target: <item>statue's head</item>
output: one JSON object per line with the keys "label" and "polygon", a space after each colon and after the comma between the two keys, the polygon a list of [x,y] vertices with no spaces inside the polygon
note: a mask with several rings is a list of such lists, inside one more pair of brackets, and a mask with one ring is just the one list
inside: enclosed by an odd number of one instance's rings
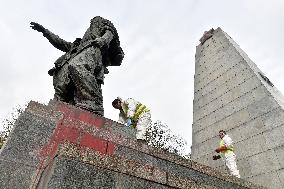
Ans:
{"label": "statue's head", "polygon": [[102,34],[107,30],[111,31],[114,36],[112,40],[108,49],[108,53],[107,54],[109,55],[108,62],[106,63],[104,63],[106,67],[109,66],[120,66],[122,61],[124,57],[124,53],[121,47],[120,46],[119,37],[117,33],[117,31],[113,24],[108,20],[100,16],[96,16],[90,20],[90,26],[89,30],[93,30],[94,29],[97,31],[101,32]]}

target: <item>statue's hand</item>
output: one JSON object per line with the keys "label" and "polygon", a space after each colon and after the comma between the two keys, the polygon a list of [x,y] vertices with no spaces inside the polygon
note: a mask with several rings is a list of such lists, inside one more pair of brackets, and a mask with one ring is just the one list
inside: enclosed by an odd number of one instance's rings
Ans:
{"label": "statue's hand", "polygon": [[45,30],[45,28],[41,25],[35,22],[31,22],[30,25],[31,28],[39,32],[42,32],[42,34]]}

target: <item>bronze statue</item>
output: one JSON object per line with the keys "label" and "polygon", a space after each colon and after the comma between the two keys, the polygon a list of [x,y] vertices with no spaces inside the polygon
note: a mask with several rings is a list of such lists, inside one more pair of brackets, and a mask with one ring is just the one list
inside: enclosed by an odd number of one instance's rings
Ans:
{"label": "bronze statue", "polygon": [[38,23],[31,22],[31,28],[43,34],[54,47],[66,53],[57,59],[55,63],[55,67],[48,71],[49,75],[53,76],[53,83],[55,91],[54,99],[69,103],[103,116],[104,112],[103,105],[103,99],[101,85],[104,84],[104,74],[108,73],[107,66],[120,66],[124,55],[123,51],[120,45],[119,37],[117,33],[116,29],[110,21],[99,16],[97,16],[90,20],[90,26],[87,30],[82,38],[78,38],[73,42],[67,42],[51,32]]}

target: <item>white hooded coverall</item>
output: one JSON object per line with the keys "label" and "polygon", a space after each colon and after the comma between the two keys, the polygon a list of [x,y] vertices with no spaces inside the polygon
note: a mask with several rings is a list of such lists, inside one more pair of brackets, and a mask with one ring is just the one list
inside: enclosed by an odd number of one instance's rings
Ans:
{"label": "white hooded coverall", "polygon": [[220,147],[224,145],[225,146],[228,148],[231,148],[231,150],[227,150],[223,152],[221,152],[222,155],[226,166],[230,174],[231,175],[235,176],[239,178],[240,178],[239,170],[237,168],[236,160],[236,156],[234,152],[233,151],[233,142],[231,138],[227,135],[225,135],[220,142]]}
{"label": "white hooded coverall", "polygon": [[[150,112],[146,107],[139,102],[131,98],[130,98],[126,100],[125,101],[121,100],[122,104],[122,111],[120,111],[118,123],[126,124],[128,118],[133,119],[133,118],[137,119],[135,125],[132,126],[135,128],[136,128],[136,139],[146,140],[146,131],[149,124],[151,124],[151,116]],[[141,104],[144,108],[145,107],[143,111],[139,111],[139,107],[141,107]]]}

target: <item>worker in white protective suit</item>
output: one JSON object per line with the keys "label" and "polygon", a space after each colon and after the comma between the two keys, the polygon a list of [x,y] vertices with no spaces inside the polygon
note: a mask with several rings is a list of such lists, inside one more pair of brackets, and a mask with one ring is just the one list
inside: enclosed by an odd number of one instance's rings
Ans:
{"label": "worker in white protective suit", "polygon": [[120,110],[119,118],[118,122],[124,124],[125,124],[130,127],[132,127],[136,129],[136,139],[138,140],[145,141],[146,139],[146,132],[147,128],[151,123],[151,116],[150,111],[146,106],[139,102],[131,98],[129,98],[126,100],[122,100],[122,99],[118,97],[112,102],[112,106],[116,109]]}
{"label": "worker in white protective suit", "polygon": [[213,156],[213,160],[216,160],[221,158],[222,156],[223,160],[224,158],[225,164],[229,172],[229,174],[237,177],[240,178],[239,170],[237,168],[236,160],[236,156],[234,152],[233,143],[232,139],[228,136],[224,130],[220,130],[219,132],[219,136],[221,139],[219,146],[215,151],[218,153],[221,153],[221,155],[215,155]]}

